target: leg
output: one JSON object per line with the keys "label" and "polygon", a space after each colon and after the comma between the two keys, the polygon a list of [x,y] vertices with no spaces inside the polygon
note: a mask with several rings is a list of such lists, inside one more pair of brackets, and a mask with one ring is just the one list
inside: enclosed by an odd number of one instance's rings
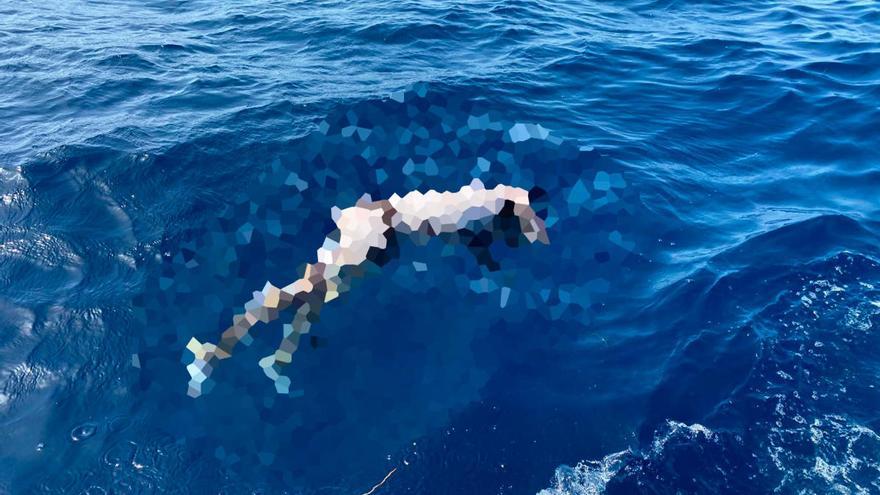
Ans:
{"label": "leg", "polygon": [[298,348],[301,336],[309,332],[313,319],[317,317],[317,312],[310,303],[306,303],[299,307],[291,324],[285,324],[283,337],[276,351],[260,360],[259,365],[267,376],[275,382],[276,391],[280,394],[289,394],[290,378],[281,374],[283,368],[292,363],[292,356]]}
{"label": "leg", "polygon": [[279,312],[291,305],[295,299],[295,294],[288,290],[297,288],[296,284],[280,289],[267,282],[262,291],[255,292],[252,300],[245,304],[245,313],[234,315],[233,324],[221,334],[221,340],[219,344],[205,343],[199,342],[196,338],[192,338],[187,345],[187,349],[193,353],[194,358],[192,363],[186,367],[191,377],[187,394],[193,397],[197,397],[207,390],[208,380],[219,360],[231,357],[232,351],[239,342],[244,342],[246,346],[253,340],[249,335],[250,329],[259,321],[268,322],[278,318]]}
{"label": "leg", "polygon": [[353,277],[362,277],[365,273],[364,267],[348,266],[342,269],[319,264],[308,267],[306,275],[311,282],[311,290],[298,292],[297,299],[299,305],[292,323],[284,325],[284,332],[283,337],[276,351],[260,360],[259,364],[268,378],[275,383],[276,391],[280,394],[289,394],[290,378],[281,374],[284,368],[292,362],[292,356],[298,348],[301,335],[309,333],[311,325],[318,319],[321,309],[325,303],[331,301],[350,289]]}

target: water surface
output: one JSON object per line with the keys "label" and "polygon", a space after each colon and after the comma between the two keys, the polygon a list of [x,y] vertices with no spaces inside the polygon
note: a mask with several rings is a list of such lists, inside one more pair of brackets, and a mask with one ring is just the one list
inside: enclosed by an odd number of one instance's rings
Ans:
{"label": "water surface", "polygon": [[[397,468],[376,493],[880,493],[880,360],[880,229],[880,8],[872,2],[692,2],[632,0],[610,5],[605,2],[174,2],[10,4],[0,8],[0,453],[0,493],[363,493]],[[550,246],[495,250],[502,270],[488,273],[461,249],[402,247],[401,257],[327,310],[290,372],[301,397],[278,397],[255,363],[280,336],[280,324],[257,332],[255,344],[219,371],[213,393],[195,401],[187,397],[182,348],[191,336],[212,340],[255,289],[292,280],[326,235],[331,205],[350,206],[364,191],[380,197],[415,189],[455,189],[472,179],[545,189],[551,197]]]}

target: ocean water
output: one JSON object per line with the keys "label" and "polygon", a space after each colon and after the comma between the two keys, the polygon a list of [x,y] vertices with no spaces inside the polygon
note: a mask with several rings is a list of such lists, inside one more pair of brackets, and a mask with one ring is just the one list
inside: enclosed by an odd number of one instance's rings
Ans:
{"label": "ocean water", "polygon": [[[198,493],[381,494],[880,493],[880,5],[869,1],[754,2],[633,0],[620,2],[450,1],[58,2],[0,4],[0,493]],[[294,280],[331,228],[330,207],[351,205],[365,192],[376,198],[417,189],[454,190],[473,179],[547,190],[549,246],[492,247],[501,269],[490,272],[460,247],[401,245],[401,255],[328,307],[288,371],[296,393],[279,396],[256,364],[280,338],[281,323],[256,328],[254,344],[217,369],[213,391],[195,400],[186,395],[189,338],[214,341],[255,289]]]}

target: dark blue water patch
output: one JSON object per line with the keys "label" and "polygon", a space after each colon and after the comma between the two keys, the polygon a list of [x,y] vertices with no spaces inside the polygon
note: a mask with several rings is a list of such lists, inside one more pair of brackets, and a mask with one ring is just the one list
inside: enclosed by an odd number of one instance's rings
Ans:
{"label": "dark blue water patch", "polygon": [[[556,485],[546,493],[586,492],[627,493],[675,493],[679,491],[738,493],[748,492],[857,489],[869,494],[878,489],[880,445],[878,408],[880,395],[872,376],[877,365],[875,327],[880,321],[880,305],[877,301],[878,265],[876,258],[851,254],[850,249],[859,248],[875,254],[877,236],[842,216],[806,221],[749,241],[745,249],[718,256],[717,273],[696,275],[643,319],[661,327],[650,337],[657,342],[685,342],[668,351],[662,379],[655,385],[641,429],[639,448],[557,471]],[[816,229],[831,229],[824,237],[829,243],[795,251],[790,241]],[[663,333],[686,331],[694,327],[699,331],[686,341],[660,338]],[[764,253],[762,265],[740,264],[747,251],[750,261],[756,253]],[[682,310],[696,297],[703,298],[695,308],[713,308],[711,312]],[[677,314],[666,325],[658,314]]]}

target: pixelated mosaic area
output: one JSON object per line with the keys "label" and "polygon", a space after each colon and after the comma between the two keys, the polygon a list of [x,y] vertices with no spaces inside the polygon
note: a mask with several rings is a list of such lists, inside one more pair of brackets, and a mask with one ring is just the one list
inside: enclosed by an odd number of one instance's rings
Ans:
{"label": "pixelated mosaic area", "polygon": [[[644,262],[637,249],[641,207],[622,166],[604,158],[599,151],[579,147],[538,124],[510,121],[479,101],[418,85],[385,99],[362,102],[332,112],[307,135],[264,149],[266,163],[204,217],[203,228],[170,236],[161,248],[162,255],[135,306],[145,328],[138,355],[142,386],[147,394],[175,398],[154,406],[181,430],[168,433],[206,444],[224,464],[257,463],[293,484],[297,474],[330,460],[310,458],[311,444],[338,443],[335,460],[362,458],[365,442],[378,452],[397,452],[416,438],[444,424],[449,415],[480,399],[480,390],[505,363],[528,360],[534,350],[563,344],[586,330],[614,291],[608,280],[620,280],[631,264]],[[282,333],[283,320],[253,328],[253,346],[240,349],[213,374],[214,390],[195,401],[186,397],[188,352],[183,349],[192,337],[214,343],[244,305],[268,281],[279,287],[298,279],[325,237],[335,229],[330,208],[353,206],[365,193],[376,199],[417,190],[455,190],[477,178],[489,188],[499,184],[546,191],[545,220],[552,244],[517,247],[494,241],[487,249],[499,266],[483,264],[465,245],[430,240],[425,244],[401,242],[396,256],[367,277],[354,280],[351,290],[325,308],[285,373],[292,380],[288,395],[279,395],[256,363],[274,349]],[[223,445],[224,435],[253,448],[233,453]]]}

